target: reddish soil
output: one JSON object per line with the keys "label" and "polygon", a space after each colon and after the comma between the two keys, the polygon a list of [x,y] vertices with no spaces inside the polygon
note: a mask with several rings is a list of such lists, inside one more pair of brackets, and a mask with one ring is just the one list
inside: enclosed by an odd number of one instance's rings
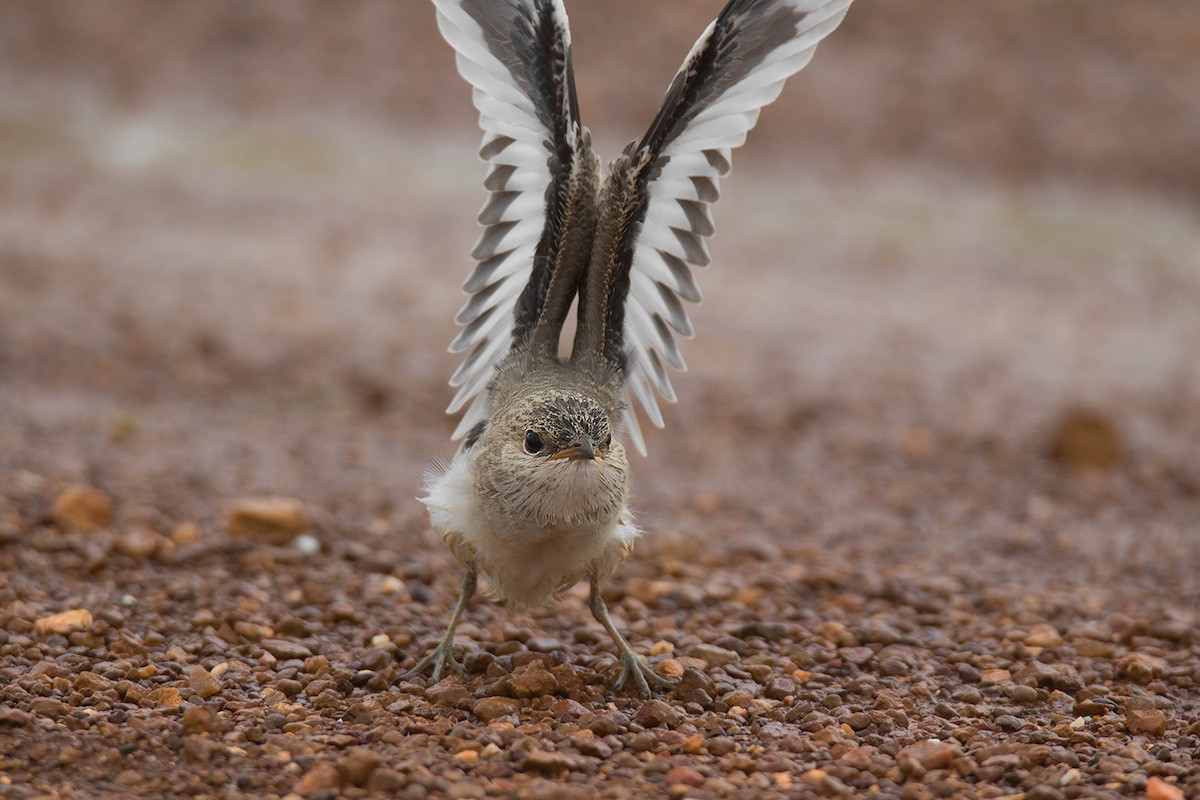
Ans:
{"label": "reddish soil", "polygon": [[[719,228],[675,405],[634,471],[635,502],[647,534],[605,589],[613,615],[659,671],[683,675],[681,686],[646,703],[610,692],[616,658],[577,590],[555,608],[519,611],[473,602],[459,631],[470,674],[433,685],[405,675],[443,627],[461,575],[415,501],[426,465],[451,454],[447,352],[482,191],[469,101],[423,3],[158,3],[116,0],[92,6],[13,2],[0,11],[0,797],[811,797],[1193,797],[1200,794],[1200,360],[1200,232],[1195,205],[1200,176],[1200,24],[1188,0],[1147,4],[879,1],[859,5],[754,133],[715,213]],[[627,1],[573,5],[584,110],[607,153],[649,119],[657,91],[718,3],[658,2],[640,19]],[[229,511],[257,495],[293,498],[271,525],[244,532]]]}

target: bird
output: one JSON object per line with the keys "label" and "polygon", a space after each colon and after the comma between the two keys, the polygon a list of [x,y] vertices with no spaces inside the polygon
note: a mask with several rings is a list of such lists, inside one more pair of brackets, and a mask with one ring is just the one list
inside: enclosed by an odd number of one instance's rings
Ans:
{"label": "bird", "polygon": [[[484,229],[472,253],[476,263],[462,287],[469,297],[455,320],[463,327],[449,349],[468,353],[449,381],[458,390],[447,412],[463,414],[452,438],[462,441],[449,464],[435,464],[426,474],[423,498],[433,528],[465,571],[448,627],[436,647],[410,670],[438,681],[449,671],[465,671],[452,652],[455,628],[484,577],[488,598],[519,607],[557,602],[570,587],[587,578],[589,611],[613,640],[622,667],[612,687],[647,697],[674,684],[637,655],[610,616],[600,588],[630,551],[641,532],[629,508],[629,445],[644,456],[646,449],[635,406],[658,428],[664,424],[656,396],[676,401],[666,368],[685,369],[675,338],[694,335],[684,305],[702,300],[692,269],[710,263],[705,240],[714,230],[711,212],[735,148],[742,145],[764,106],[777,99],[787,78],[807,66],[818,44],[841,23],[852,0],[731,0],[700,36],[668,86],[662,106],[646,131],[603,169],[581,116],[574,80],[569,22],[563,0],[433,0],[440,32],[455,51],[458,72],[470,85],[484,135],[479,155],[486,163],[487,198],[477,218]],[[563,330],[574,306],[576,331],[569,338]]]}

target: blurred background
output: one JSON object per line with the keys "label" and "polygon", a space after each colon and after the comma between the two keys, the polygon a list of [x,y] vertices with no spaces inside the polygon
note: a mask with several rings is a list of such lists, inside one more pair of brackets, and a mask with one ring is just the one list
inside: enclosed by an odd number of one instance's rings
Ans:
{"label": "blurred background", "polygon": [[[760,122],[726,183],[694,341],[683,345],[691,370],[674,381],[681,399],[639,470],[637,502],[666,543],[701,524],[726,536],[767,535],[912,548],[1042,547],[1048,525],[1064,549],[1100,546],[1100,563],[1133,564],[1160,575],[1188,564],[1197,501],[1200,388],[1200,19],[1191,0],[862,0]],[[422,531],[416,495],[426,463],[449,454],[450,342],[482,193],[475,112],[427,2],[259,0],[54,2],[11,0],[0,6],[0,469],[13,508],[67,481],[89,481],[121,497],[126,516],[214,519],[221,501],[251,491],[304,496],[349,530]],[[721,0],[608,0],[570,3],[582,114],[609,155],[647,125],[673,72]]]}

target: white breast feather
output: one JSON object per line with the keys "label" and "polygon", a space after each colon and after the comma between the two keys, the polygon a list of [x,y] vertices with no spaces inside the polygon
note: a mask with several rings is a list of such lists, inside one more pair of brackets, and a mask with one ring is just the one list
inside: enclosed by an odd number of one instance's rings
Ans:
{"label": "white breast feather", "polygon": [[[476,570],[488,578],[487,596],[519,605],[541,604],[554,601],[562,592],[585,577],[607,578],[628,554],[639,532],[627,507],[615,519],[598,525],[564,529],[513,528],[495,524],[480,508],[471,480],[471,452],[460,453],[446,470],[430,469],[426,475],[427,496],[421,499],[428,509],[433,528],[440,534],[458,561],[466,568]],[[562,462],[562,479],[553,491],[540,492],[541,501],[568,506],[587,501],[591,493],[584,471],[593,465]]]}

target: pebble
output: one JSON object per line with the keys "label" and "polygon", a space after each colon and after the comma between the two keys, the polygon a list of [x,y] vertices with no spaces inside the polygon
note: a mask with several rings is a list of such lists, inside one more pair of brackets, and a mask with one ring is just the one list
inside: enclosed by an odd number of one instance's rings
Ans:
{"label": "pebble", "polygon": [[1009,692],[1009,696],[1015,703],[1024,704],[1030,704],[1035,702],[1039,699],[1039,694],[1037,689],[1031,686],[1023,685],[1015,685]]}
{"label": "pebble", "polygon": [[1024,644],[1030,647],[1053,648],[1060,646],[1063,642],[1063,638],[1054,627],[1047,624],[1038,624],[1033,626],[1023,640]]}
{"label": "pebble", "polygon": [[946,767],[960,752],[959,748],[955,745],[936,740],[922,740],[901,749],[896,756],[896,761],[902,772],[919,777],[927,771]]}
{"label": "pebble", "polygon": [[1147,782],[1145,789],[1145,793],[1148,800],[1185,800],[1185,795],[1179,787],[1167,782],[1156,776],[1150,778]]}
{"label": "pebble", "polygon": [[377,795],[388,796],[397,794],[412,782],[403,774],[390,768],[380,767],[372,772],[371,776],[366,785],[367,791],[373,796]]}
{"label": "pebble", "polygon": [[736,652],[710,644],[699,644],[691,649],[687,654],[691,657],[701,659],[710,667],[719,667],[739,661],[741,657]]}
{"label": "pebble", "polygon": [[1163,711],[1156,709],[1133,709],[1126,712],[1125,721],[1126,726],[1130,733],[1159,737],[1165,734],[1166,728],[1166,718]]}
{"label": "pebble", "polygon": [[340,778],[343,783],[359,787],[366,786],[373,774],[382,764],[384,757],[367,747],[353,747],[346,752],[339,761],[337,767]]}
{"label": "pebble", "polygon": [[206,699],[218,694],[221,690],[220,683],[208,670],[201,666],[195,666],[188,675],[189,686],[195,693],[201,697]]}
{"label": "pebble", "polygon": [[666,774],[666,778],[668,785],[677,785],[681,784],[686,786],[698,788],[703,786],[706,779],[701,773],[694,769],[685,765],[678,765],[670,769]]}
{"label": "pebble", "polygon": [[654,699],[643,702],[638,708],[633,718],[636,723],[645,727],[659,727],[663,726],[672,728],[679,724],[682,716],[674,707],[664,701]]}
{"label": "pebble", "polygon": [[294,498],[280,497],[253,497],[238,501],[231,509],[227,518],[227,524],[230,535],[239,538],[248,538],[265,544],[284,545],[309,529],[309,521],[302,502]]}
{"label": "pebble", "polygon": [[137,561],[143,561],[153,556],[165,542],[164,537],[152,530],[145,528],[138,528],[132,531],[117,536],[113,543],[113,551]]}
{"label": "pebble", "polygon": [[279,660],[300,659],[306,659],[313,656],[311,649],[303,644],[287,640],[267,638],[259,642],[263,649]]}
{"label": "pebble", "polygon": [[61,492],[54,500],[51,515],[54,522],[59,529],[70,532],[90,532],[107,527],[112,523],[114,516],[114,504],[110,497],[102,491],[94,487],[82,485],[72,485]]}
{"label": "pebble", "polygon": [[164,708],[176,708],[184,704],[184,700],[178,689],[174,687],[164,687],[155,690],[146,695],[144,699],[144,704],[154,707]]}
{"label": "pebble", "polygon": [[532,637],[525,642],[527,648],[532,652],[547,653],[563,649],[563,644],[556,639],[547,637]]}
{"label": "pebble", "polygon": [[599,714],[589,719],[582,721],[584,726],[600,737],[619,734],[627,730],[631,722],[630,718],[620,711],[614,711]]}
{"label": "pebble", "polygon": [[331,763],[327,761],[318,761],[293,787],[292,792],[303,797],[308,797],[326,789],[338,789],[341,785],[341,780],[338,769]]}
{"label": "pebble", "polygon": [[211,709],[205,706],[192,705],[187,707],[184,711],[181,723],[184,733],[193,734],[211,732],[222,726]]}
{"label": "pebble", "polygon": [[581,756],[564,753],[535,749],[529,753],[521,765],[521,769],[528,771],[536,771],[554,774],[564,774],[573,769],[584,769],[588,764],[587,760]]}
{"label": "pebble", "polygon": [[471,712],[481,721],[487,723],[499,717],[516,713],[519,708],[519,702],[515,699],[504,697],[485,697],[476,701]]}
{"label": "pebble", "polygon": [[77,631],[90,629],[94,622],[92,614],[88,610],[82,609],[72,609],[38,619],[34,622],[34,630],[40,637],[54,634],[65,635]]}
{"label": "pebble", "polygon": [[1117,670],[1118,674],[1138,684],[1144,685],[1165,675],[1167,671],[1167,664],[1165,660],[1159,657],[1137,652],[1125,654],[1117,663]]}
{"label": "pebble", "polygon": [[530,665],[525,669],[511,676],[508,682],[510,690],[515,697],[523,699],[555,694],[560,690],[560,685],[554,674],[538,665]]}
{"label": "pebble", "polygon": [[673,658],[665,659],[656,666],[655,671],[659,674],[665,677],[675,679],[681,678],[684,673],[685,669],[681,661]]}
{"label": "pebble", "polygon": [[1107,417],[1087,409],[1073,408],[1064,412],[1052,437],[1049,449],[1051,457],[1069,467],[1080,469],[1107,469],[1115,463],[1120,453],[1121,443],[1114,423]]}
{"label": "pebble", "polygon": [[985,669],[980,671],[980,683],[985,685],[992,684],[1002,684],[1011,681],[1011,673],[1005,669]]}

